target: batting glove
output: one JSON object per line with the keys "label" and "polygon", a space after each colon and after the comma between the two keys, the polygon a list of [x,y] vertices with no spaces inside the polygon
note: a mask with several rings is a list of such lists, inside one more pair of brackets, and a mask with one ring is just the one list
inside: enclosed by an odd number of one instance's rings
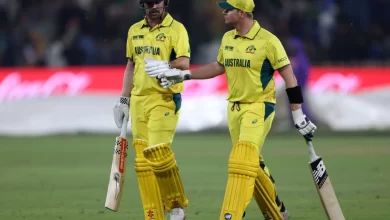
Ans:
{"label": "batting glove", "polygon": [[163,88],[167,88],[171,86],[172,85],[182,82],[185,80],[189,80],[191,78],[191,74],[189,70],[184,70],[184,71],[177,69],[171,69],[169,70],[164,72],[158,75],[157,77],[159,80],[160,84]]}
{"label": "batting glove", "polygon": [[114,120],[118,128],[121,128],[124,119],[129,120],[129,115],[130,99],[129,97],[125,97],[121,96],[119,100],[114,104],[113,109]]}
{"label": "batting glove", "polygon": [[144,59],[145,65],[145,71],[150,77],[155,78],[160,74],[170,69],[170,65],[168,61],[164,61],[158,60],[151,58],[146,58]]}
{"label": "batting glove", "polygon": [[293,120],[296,128],[297,128],[300,133],[306,140],[311,141],[314,136],[314,133],[317,128],[308,118],[307,116],[303,114],[302,109],[297,109],[299,110],[292,111]]}
{"label": "batting glove", "polygon": [[160,80],[159,78],[159,83],[161,87],[166,88],[168,88],[176,83],[175,82],[174,80],[169,80],[166,78],[161,78]]}

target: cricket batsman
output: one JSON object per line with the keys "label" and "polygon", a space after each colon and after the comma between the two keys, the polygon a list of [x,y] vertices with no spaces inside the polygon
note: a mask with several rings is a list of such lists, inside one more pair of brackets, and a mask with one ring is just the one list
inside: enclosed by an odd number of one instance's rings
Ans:
{"label": "cricket batsman", "polygon": [[289,99],[295,125],[300,134],[308,138],[312,138],[316,127],[301,110],[301,104],[303,100],[301,89],[297,82],[288,57],[279,39],[274,35],[260,26],[258,22],[253,20],[253,12],[255,5],[253,0],[229,0],[217,3],[223,10],[223,15],[226,23],[234,27],[234,29],[225,33],[222,39],[217,61],[190,71],[174,69],[159,72],[147,71],[152,78],[158,77],[161,81],[160,85],[164,88],[169,88],[185,80],[196,79],[208,79],[226,73],[228,85],[228,124],[233,146],[228,163],[228,177],[222,209],[219,220],[241,220],[245,210],[253,195],[266,220],[280,220],[288,219],[289,215],[284,205],[278,197],[272,176],[265,164],[261,153],[265,139],[270,129],[275,115],[276,91],[274,77],[274,70],[278,71],[286,83],[286,91]]}
{"label": "cricket batsman", "polygon": [[185,70],[189,69],[190,48],[188,35],[184,25],[172,18],[167,11],[169,0],[140,0],[140,5],[144,10],[146,15],[144,19],[130,27],[127,38],[126,53],[128,60],[124,75],[121,95],[113,108],[115,124],[120,128],[124,119],[128,120],[130,113],[133,142],[133,146],[135,150],[135,169],[138,179],[139,189],[144,211],[144,220],[165,220],[164,210],[170,212],[170,220],[185,220],[184,208],[189,204],[187,199],[177,165],[171,146],[180,114],[181,101],[182,83],[178,83],[167,88],[162,88],[156,78],[151,78],[146,74],[145,69],[155,68],[166,71],[170,68]]}

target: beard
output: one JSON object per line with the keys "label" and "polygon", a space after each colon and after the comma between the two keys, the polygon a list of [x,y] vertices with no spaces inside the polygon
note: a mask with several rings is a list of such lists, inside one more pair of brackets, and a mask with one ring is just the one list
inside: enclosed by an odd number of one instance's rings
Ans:
{"label": "beard", "polygon": [[162,9],[155,8],[154,9],[150,9],[150,11],[148,13],[148,17],[152,20],[156,20],[161,19],[163,15],[163,11],[160,10]]}

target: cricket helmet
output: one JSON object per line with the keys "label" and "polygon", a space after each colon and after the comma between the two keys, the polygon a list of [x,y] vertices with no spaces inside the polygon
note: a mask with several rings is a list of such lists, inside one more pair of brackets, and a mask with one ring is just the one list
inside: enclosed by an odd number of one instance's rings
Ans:
{"label": "cricket helmet", "polygon": [[140,0],[140,4],[142,8],[144,3],[148,3],[159,2],[164,1],[164,5],[167,7],[169,3],[169,0]]}

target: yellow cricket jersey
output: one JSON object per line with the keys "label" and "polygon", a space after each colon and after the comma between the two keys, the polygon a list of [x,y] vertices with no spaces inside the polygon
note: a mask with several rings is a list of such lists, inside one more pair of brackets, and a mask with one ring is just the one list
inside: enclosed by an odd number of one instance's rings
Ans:
{"label": "yellow cricket jersey", "polygon": [[158,93],[169,94],[180,93],[183,89],[183,83],[177,84],[167,89],[162,88],[158,83],[157,79],[149,77],[145,71],[144,64],[144,58],[153,58],[159,60],[164,60],[168,61],[173,60],[179,57],[190,57],[190,50],[188,34],[183,24],[173,19],[168,13],[163,21],[158,25],[153,28],[149,27],[145,19],[131,26],[128,32],[127,43],[126,56],[135,63],[134,76],[133,81],[134,87],[131,93],[133,95],[146,95]]}
{"label": "yellow cricket jersey", "polygon": [[232,102],[245,102],[249,103],[260,102],[265,102],[276,103],[276,91],[274,77],[274,71],[291,63],[290,62],[284,49],[279,39],[274,35],[260,26],[256,20],[249,32],[244,36],[240,36],[236,30],[228,31],[223,37],[219,51],[217,62],[224,66],[228,84],[228,100]]}

